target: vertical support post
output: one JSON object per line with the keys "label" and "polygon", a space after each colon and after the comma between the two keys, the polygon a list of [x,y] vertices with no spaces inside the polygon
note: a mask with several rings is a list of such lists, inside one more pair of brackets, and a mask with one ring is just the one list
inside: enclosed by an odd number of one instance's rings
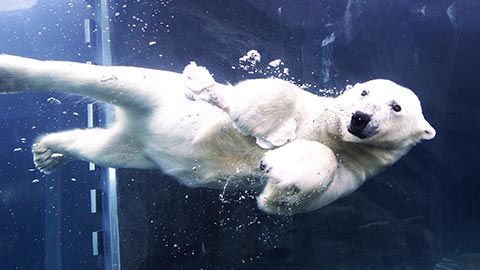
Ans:
{"label": "vertical support post", "polygon": [[[121,270],[120,256],[119,235],[117,207],[117,183],[116,170],[112,168],[105,168],[102,173],[102,190],[104,194],[102,203],[103,207],[102,215],[104,236],[104,270]],[[110,0],[97,0],[96,5],[97,13],[97,43],[97,62],[102,65],[107,66],[112,66],[112,59],[110,43],[110,12],[109,8]],[[104,125],[108,126],[113,122],[115,117],[111,106],[106,106],[103,112]]]}
{"label": "vertical support post", "polygon": [[[58,170],[53,173],[45,176],[46,197],[45,198],[45,252],[44,265],[45,269],[60,270],[63,268],[62,263],[62,245],[61,241],[62,233],[62,218],[61,203],[62,199],[61,192],[61,184],[62,174],[61,170]],[[55,111],[55,115],[61,115],[61,110],[57,107]],[[59,124],[55,124],[54,127],[56,129],[60,128]]]}
{"label": "vertical support post", "polygon": [[110,23],[109,0],[97,0],[97,22],[99,38],[100,46],[97,46],[97,56],[100,63],[105,66],[112,66],[112,59],[110,43]]}
{"label": "vertical support post", "polygon": [[[94,126],[94,108],[93,103],[89,103],[88,105],[87,103],[87,127],[89,128],[93,128]],[[91,162],[89,162],[89,171],[94,171],[95,169],[95,164]]]}
{"label": "vertical support post", "polygon": [[60,203],[61,199],[60,188],[60,172],[56,172],[45,177],[45,186],[49,188],[46,189],[45,216],[45,257],[44,261],[45,269],[58,270],[62,270],[61,231],[61,212]]}
{"label": "vertical support post", "polygon": [[102,174],[102,188],[105,196],[103,198],[103,210],[102,214],[104,237],[105,270],[120,270],[121,268],[120,258],[119,235],[117,207],[117,185],[116,170],[112,168],[105,168]]}

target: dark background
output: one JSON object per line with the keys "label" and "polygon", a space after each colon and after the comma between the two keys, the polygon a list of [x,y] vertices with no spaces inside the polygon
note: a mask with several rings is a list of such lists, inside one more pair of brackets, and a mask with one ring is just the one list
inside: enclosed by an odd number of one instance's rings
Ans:
{"label": "dark background", "polygon": [[[473,0],[454,1],[384,0],[366,1],[348,0],[179,0],[119,1],[111,5],[113,58],[115,65],[135,65],[181,72],[188,62],[193,61],[205,66],[213,73],[217,81],[235,83],[241,80],[275,74],[300,84],[311,85],[307,90],[322,95],[338,94],[346,85],[377,78],[391,79],[414,90],[422,101],[425,116],[438,132],[435,139],[416,146],[406,157],[367,183],[352,195],[314,212],[290,217],[270,216],[257,210],[253,193],[202,189],[187,189],[159,171],[119,170],[119,210],[122,269],[306,269],[480,269],[480,170],[477,138],[480,114],[478,86],[480,82],[480,2]],[[50,94],[37,95],[1,96],[2,132],[0,198],[0,269],[47,269],[52,239],[44,236],[47,232],[60,231],[59,238],[53,239],[54,247],[59,248],[64,269],[94,269],[102,263],[90,255],[90,232],[100,227],[98,217],[89,215],[88,190],[97,186],[98,174],[86,172],[86,163],[78,162],[49,177],[27,170],[33,166],[28,146],[36,136],[53,130],[85,126],[84,107],[75,98],[53,95],[64,102],[58,107],[46,102]],[[46,59],[60,59],[85,62],[94,58],[95,46],[83,44],[83,18],[92,17],[92,9],[83,1],[43,1],[29,11],[0,13],[0,52]],[[239,59],[252,49],[259,50],[263,60],[255,67],[241,70]],[[288,76],[269,69],[268,62],[280,58],[289,72]],[[325,46],[321,45],[333,32],[336,40]],[[61,210],[51,211],[54,205],[61,205]]]}
{"label": "dark background", "polygon": [[[480,3],[476,1],[362,1],[352,0],[258,1],[250,0],[236,1],[204,0],[200,1],[143,1],[139,3],[121,2],[115,7],[113,42],[115,64],[144,66],[181,72],[186,64],[193,60],[208,67],[218,81],[237,82],[243,79],[263,76],[269,61],[280,58],[289,69],[288,79],[298,83],[312,85],[307,90],[321,94],[329,93],[320,89],[336,87],[336,94],[347,84],[380,78],[391,79],[414,90],[423,102],[424,114],[437,131],[437,137],[416,147],[403,159],[385,172],[367,182],[357,193],[312,213],[290,217],[267,216],[255,208],[254,194],[232,193],[202,189],[192,190],[183,188],[167,177],[153,172],[125,172],[125,179],[133,179],[125,186],[120,185],[122,251],[138,251],[122,253],[124,267],[131,269],[185,269],[441,269],[448,266],[453,269],[480,269],[480,196],[478,141],[480,108],[477,104],[480,79]],[[239,58],[253,48],[263,56],[254,73],[239,69]],[[328,46],[322,46],[322,42],[334,32],[335,41]]]}

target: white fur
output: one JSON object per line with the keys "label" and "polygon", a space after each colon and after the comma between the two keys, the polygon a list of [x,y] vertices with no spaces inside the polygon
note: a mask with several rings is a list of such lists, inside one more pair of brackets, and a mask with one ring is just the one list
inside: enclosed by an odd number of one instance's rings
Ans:
{"label": "white fur", "polygon": [[[262,191],[257,198],[259,208],[269,213],[291,214],[318,209],[356,190],[365,180],[396,161],[421,139],[433,139],[435,131],[424,118],[418,98],[409,90],[387,80],[376,80],[356,85],[337,98],[322,98],[304,91],[290,83],[276,79],[249,80],[234,86],[215,84],[215,107],[206,102],[190,100],[184,96],[189,91],[181,74],[164,71],[130,67],[107,67],[65,62],[47,62],[11,56],[1,55],[0,60],[0,92],[9,93],[32,90],[54,90],[89,96],[118,106],[117,123],[108,129],[76,130],[54,133],[40,137],[33,147],[34,161],[38,168],[47,173],[69,160],[78,159],[94,162],[102,166],[129,168],[159,168],[187,185],[220,188],[227,186],[240,189],[256,189]],[[353,113],[361,111],[371,115],[370,128],[377,133],[362,140],[347,131]],[[391,110],[393,101],[402,107],[399,113]],[[360,95],[364,90],[369,93],[365,96]]]}

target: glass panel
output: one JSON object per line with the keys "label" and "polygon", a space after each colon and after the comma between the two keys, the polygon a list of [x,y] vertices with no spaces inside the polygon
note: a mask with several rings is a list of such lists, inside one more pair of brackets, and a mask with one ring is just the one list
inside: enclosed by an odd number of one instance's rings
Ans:
{"label": "glass panel", "polygon": [[[475,102],[480,56],[477,49],[480,39],[478,34],[480,7],[476,1],[358,1],[354,0],[266,1],[206,1],[158,1],[118,2],[113,5],[113,47],[114,65],[134,65],[181,72],[190,61],[206,66],[218,82],[236,83],[244,79],[274,76],[290,80],[312,92],[326,96],[338,95],[346,85],[377,78],[386,78],[415,90],[422,102],[425,116],[438,132],[437,138],[417,146],[403,159],[366,183],[361,189],[351,195],[317,211],[288,217],[268,215],[257,210],[254,193],[185,188],[170,177],[157,172],[122,170],[119,175],[119,212],[123,269],[446,269],[480,268],[479,257],[480,245],[479,202],[474,193],[479,189],[475,135],[479,130],[478,125],[469,121],[464,125],[463,119],[475,119],[479,112]],[[250,50],[257,50],[261,55],[261,62],[242,61]]]}
{"label": "glass panel", "polygon": [[[416,145],[405,157],[370,180],[352,194],[318,210],[289,216],[267,214],[257,209],[256,191],[237,191],[227,183],[220,189],[188,188],[159,170],[118,169],[100,170],[80,160],[70,163],[50,175],[44,175],[34,169],[30,146],[39,135],[53,131],[87,127],[89,110],[94,112],[93,126],[99,125],[98,105],[88,108],[89,101],[59,93],[1,95],[0,100],[2,138],[0,164],[0,269],[109,269],[142,270],[165,269],[422,269],[480,269],[480,197],[476,194],[480,188],[476,135],[480,132],[477,119],[480,113],[477,104],[480,64],[480,4],[473,0],[454,1],[264,0],[197,0],[89,1],[23,0],[0,3],[0,52],[42,59],[145,67],[181,72],[190,61],[206,66],[218,82],[235,84],[246,79],[274,77],[290,81],[307,91],[325,97],[338,97],[348,85],[378,78],[389,79],[414,90],[422,102],[424,115],[437,131],[436,139]],[[103,213],[91,214],[90,196],[92,189],[107,190],[106,186],[118,191],[118,198],[113,193],[103,197]],[[100,243],[104,239],[104,255],[92,255],[92,232],[102,230],[102,221],[106,234],[99,234]],[[114,258],[118,253],[113,247],[117,228],[120,236],[120,265]],[[118,228],[111,221],[115,216],[115,199],[118,199]],[[112,49],[112,60],[106,61],[108,44]],[[391,118],[391,125],[406,127]],[[91,30],[93,34],[85,36],[85,29]]]}
{"label": "glass panel", "polygon": [[[45,175],[36,170],[32,161],[31,145],[40,135],[58,130],[77,128],[85,128],[87,124],[87,100],[59,93],[50,92],[46,93],[28,93],[12,95],[2,95],[0,99],[2,116],[1,124],[0,169],[2,176],[0,183],[0,269],[50,269],[101,269],[103,265],[102,258],[92,256],[92,232],[102,230],[101,215],[90,213],[90,189],[99,188],[100,171],[89,171],[88,163],[74,162],[51,174]],[[84,26],[85,19],[91,19],[94,15],[93,7],[83,1],[65,1],[42,0],[38,1],[5,1],[0,4],[0,53],[17,55],[46,60],[67,60],[81,62],[92,61],[95,54],[95,46],[91,43],[85,43]],[[98,106],[94,105],[94,123],[98,125]]]}

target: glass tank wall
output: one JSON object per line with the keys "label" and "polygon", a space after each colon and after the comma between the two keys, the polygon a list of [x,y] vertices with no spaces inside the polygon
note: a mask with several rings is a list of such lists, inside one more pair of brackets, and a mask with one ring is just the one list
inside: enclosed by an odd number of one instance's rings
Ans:
{"label": "glass tank wall", "polygon": [[[97,64],[137,66],[181,72],[191,60],[207,67],[219,82],[235,83],[249,78],[279,77],[296,83],[308,91],[324,96],[337,96],[347,85],[378,78],[389,79],[414,90],[422,102],[424,114],[437,131],[436,139],[418,145],[398,162],[367,182],[355,193],[328,206],[310,213],[287,216],[268,215],[257,209],[254,192],[186,188],[173,178],[155,170],[102,169],[81,161],[72,162],[53,174],[43,175],[34,169],[30,146],[37,136],[51,131],[108,124],[112,117],[108,109],[91,100],[59,93],[0,95],[2,114],[0,204],[0,269],[124,269],[128,270],[179,269],[437,269],[480,269],[480,173],[477,135],[480,131],[477,87],[480,82],[480,2],[472,0],[401,1],[315,0],[290,1],[274,0],[157,0],[135,1],[25,0],[20,7],[9,4],[0,4],[0,52],[48,60],[64,60]],[[98,255],[92,242],[93,235],[99,236]],[[92,197],[97,198],[97,213],[92,213]],[[92,195],[93,189],[104,197]]]}
{"label": "glass tank wall", "polygon": [[[1,148],[0,217],[0,269],[115,269],[111,254],[108,222],[111,218],[101,212],[107,212],[110,208],[108,204],[102,205],[101,197],[102,189],[108,193],[108,177],[102,175],[101,170],[93,164],[74,162],[51,174],[45,175],[37,171],[32,161],[31,145],[37,137],[46,133],[59,130],[105,125],[106,110],[93,100],[52,92],[50,93],[32,93],[13,95],[2,95],[0,99],[2,114],[1,128],[3,131]],[[104,63],[104,57],[102,51],[102,31],[96,31],[97,16],[100,11],[100,5],[83,1],[44,1],[22,0],[4,2],[0,3],[0,53],[16,55],[46,60],[66,60],[79,62]],[[108,262],[108,267],[104,267],[104,261]]]}

